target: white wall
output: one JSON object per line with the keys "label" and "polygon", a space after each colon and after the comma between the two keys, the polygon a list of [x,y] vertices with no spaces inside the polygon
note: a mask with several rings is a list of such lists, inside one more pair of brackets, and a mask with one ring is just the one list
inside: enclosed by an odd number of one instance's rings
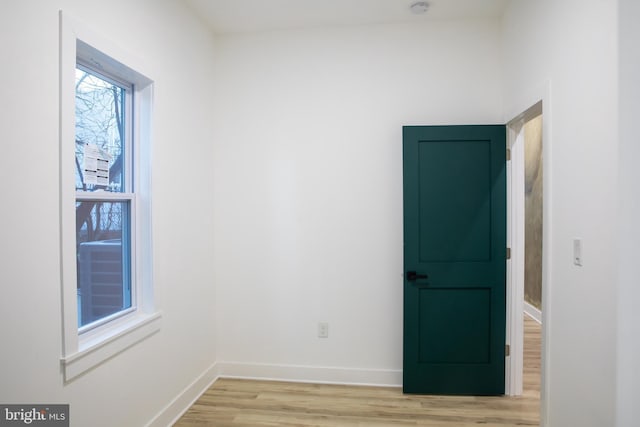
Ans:
{"label": "white wall", "polygon": [[640,329],[640,311],[638,307],[640,300],[638,245],[640,238],[640,228],[637,221],[640,216],[640,193],[638,185],[640,181],[640,170],[637,163],[640,158],[640,141],[637,123],[640,116],[640,50],[637,45],[640,38],[640,3],[635,0],[619,0],[620,48],[620,164],[620,199],[619,203],[620,221],[620,260],[618,334],[618,387],[617,391],[618,407],[618,415],[617,426],[622,427],[635,426],[640,418],[640,369],[638,365],[640,358],[640,341],[637,336]]}
{"label": "white wall", "polygon": [[[616,260],[618,231],[625,254],[632,254],[637,232],[637,170],[630,159],[638,151],[633,125],[639,113],[636,45],[622,41],[620,151],[618,159],[616,3],[612,0],[513,1],[502,31],[495,22],[444,22],[424,26],[385,26],[267,33],[221,37],[217,47],[192,16],[174,2],[145,0],[104,2],[72,0],[4,0],[0,23],[2,95],[0,177],[3,187],[0,320],[2,347],[0,354],[0,402],[70,402],[73,425],[143,425],[218,360],[221,373],[330,381],[394,383],[400,382],[402,338],[402,199],[401,125],[410,124],[499,123],[544,97],[545,146],[549,226],[546,300],[548,425],[612,426],[617,409],[619,426],[629,427],[637,419],[638,373],[637,315],[631,302],[637,299],[637,261],[629,255]],[[161,332],[64,386],[59,364],[61,350],[58,202],[58,14],[60,8],[146,61],[156,82],[153,173],[155,279],[164,322]],[[622,34],[637,40],[637,7],[632,0],[620,0]],[[584,268],[571,265],[571,238],[584,239]],[[330,322],[329,339],[316,339],[317,321]],[[615,214],[619,194],[627,214]],[[21,159],[27,159],[33,170],[26,172]]]}
{"label": "white wall", "polygon": [[[548,344],[545,356],[548,382],[542,398],[548,403],[548,426],[614,426],[616,400],[617,212],[618,121],[617,116],[617,8],[615,0],[541,0],[537,1],[514,1],[505,17],[504,39],[505,53],[505,104],[507,121],[542,98],[546,98],[543,107],[545,172],[546,216],[544,222],[550,233],[545,235],[548,258],[547,271],[547,287],[543,289],[543,303]],[[583,268],[572,265],[572,238],[583,239]]]}
{"label": "white wall", "polygon": [[[0,120],[2,154],[0,160],[2,246],[0,316],[0,401],[4,403],[70,403],[72,426],[139,426],[148,422],[216,361],[214,294],[212,268],[212,195],[207,189],[212,181],[210,120],[214,50],[209,33],[178,2],[157,1],[5,0],[0,15],[1,96],[3,105]],[[65,386],[60,368],[61,344],[58,157],[58,13],[59,8],[145,62],[155,83],[155,114],[152,167],[153,191],[154,269],[158,306],[164,315],[161,331]]]}
{"label": "white wall", "polygon": [[[499,123],[502,113],[500,30],[497,21],[431,23],[427,26],[376,26],[345,29],[304,30],[226,36],[219,39],[219,65],[214,166],[215,227],[215,267],[218,298],[218,341],[220,368],[224,374],[334,381],[400,384],[402,364],[402,125],[414,124]],[[318,321],[329,322],[329,339],[317,339]]]}

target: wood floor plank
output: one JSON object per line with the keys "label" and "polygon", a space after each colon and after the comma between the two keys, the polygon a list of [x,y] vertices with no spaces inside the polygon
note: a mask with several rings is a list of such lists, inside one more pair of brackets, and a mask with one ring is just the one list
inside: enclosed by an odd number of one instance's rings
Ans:
{"label": "wood floor plank", "polygon": [[498,427],[539,426],[539,409],[541,326],[525,316],[524,395],[515,398],[507,397],[441,396],[403,395],[400,388],[384,387],[368,387],[227,379],[220,379],[207,390],[174,426],[181,427],[200,427],[204,426],[227,427],[271,426],[326,427],[396,426],[449,427],[468,427],[481,425]]}

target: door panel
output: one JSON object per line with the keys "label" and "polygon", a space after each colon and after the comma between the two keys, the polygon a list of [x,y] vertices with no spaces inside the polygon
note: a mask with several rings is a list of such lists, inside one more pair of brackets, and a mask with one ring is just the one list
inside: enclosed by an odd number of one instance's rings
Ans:
{"label": "door panel", "polygon": [[[420,192],[419,207],[421,218],[419,234],[420,262],[439,262],[478,261],[490,259],[490,204],[485,195],[489,193],[491,184],[488,171],[490,163],[490,144],[486,141],[430,141],[418,144],[419,156],[419,178]],[[438,210],[432,207],[434,199],[439,201]],[[450,193],[450,188],[457,189]]]}
{"label": "door panel", "polygon": [[411,126],[403,128],[404,184],[404,262],[405,268],[404,303],[404,391],[408,393],[471,394],[504,394],[504,357],[506,302],[506,225],[505,126]]}
{"label": "door panel", "polygon": [[[490,359],[490,318],[487,314],[486,308],[490,306],[491,289],[423,289],[419,290],[420,305],[419,310],[420,315],[419,322],[422,339],[420,343],[419,362],[424,363],[488,363]],[[446,323],[446,334],[442,335],[440,328],[441,323]]]}

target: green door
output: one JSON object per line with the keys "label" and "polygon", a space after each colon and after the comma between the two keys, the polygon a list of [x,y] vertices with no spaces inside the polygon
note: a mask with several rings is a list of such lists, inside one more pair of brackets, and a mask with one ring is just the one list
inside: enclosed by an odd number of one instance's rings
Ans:
{"label": "green door", "polygon": [[487,395],[504,395],[506,298],[506,151],[505,126],[498,125],[480,126],[408,126],[403,128],[404,198],[404,328],[403,385],[405,393]]}

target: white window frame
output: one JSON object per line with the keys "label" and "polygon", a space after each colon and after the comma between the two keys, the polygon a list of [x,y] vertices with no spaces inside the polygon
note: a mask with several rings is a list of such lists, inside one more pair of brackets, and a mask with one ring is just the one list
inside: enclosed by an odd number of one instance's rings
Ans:
{"label": "white window frame", "polygon": [[76,190],[75,196],[77,202],[85,201],[123,203],[128,205],[128,210],[126,230],[128,230],[128,239],[122,239],[122,249],[126,248],[129,266],[126,271],[129,276],[131,306],[78,328],[81,336],[114,320],[136,310],[138,298],[136,290],[136,245],[135,232],[137,224],[136,215],[137,186],[135,182],[137,167],[136,155],[134,156],[136,139],[133,134],[134,108],[135,104],[133,100],[135,91],[135,85],[116,76],[106,74],[104,66],[99,69],[90,63],[93,52],[92,48],[77,49],[76,67],[90,74],[116,86],[124,90],[125,94],[124,107],[124,114],[125,132],[123,144],[123,170],[124,186],[121,192],[91,191]]}
{"label": "white window frame", "polygon": [[[160,329],[161,313],[155,309],[152,274],[151,211],[150,193],[151,115],[153,81],[140,71],[145,68],[141,62],[60,11],[60,215],[62,322],[62,352],[61,361],[65,382],[69,381],[155,333]],[[97,200],[90,192],[75,192],[75,71],[79,59],[107,76],[115,76],[131,84],[131,97],[135,101],[131,103],[132,153],[133,165],[125,179],[134,181],[135,189],[132,193],[101,194],[100,201],[117,201],[130,200],[131,233],[131,271],[132,309],[119,312],[86,328],[78,329],[78,323],[75,226],[75,209],[76,199]]]}

